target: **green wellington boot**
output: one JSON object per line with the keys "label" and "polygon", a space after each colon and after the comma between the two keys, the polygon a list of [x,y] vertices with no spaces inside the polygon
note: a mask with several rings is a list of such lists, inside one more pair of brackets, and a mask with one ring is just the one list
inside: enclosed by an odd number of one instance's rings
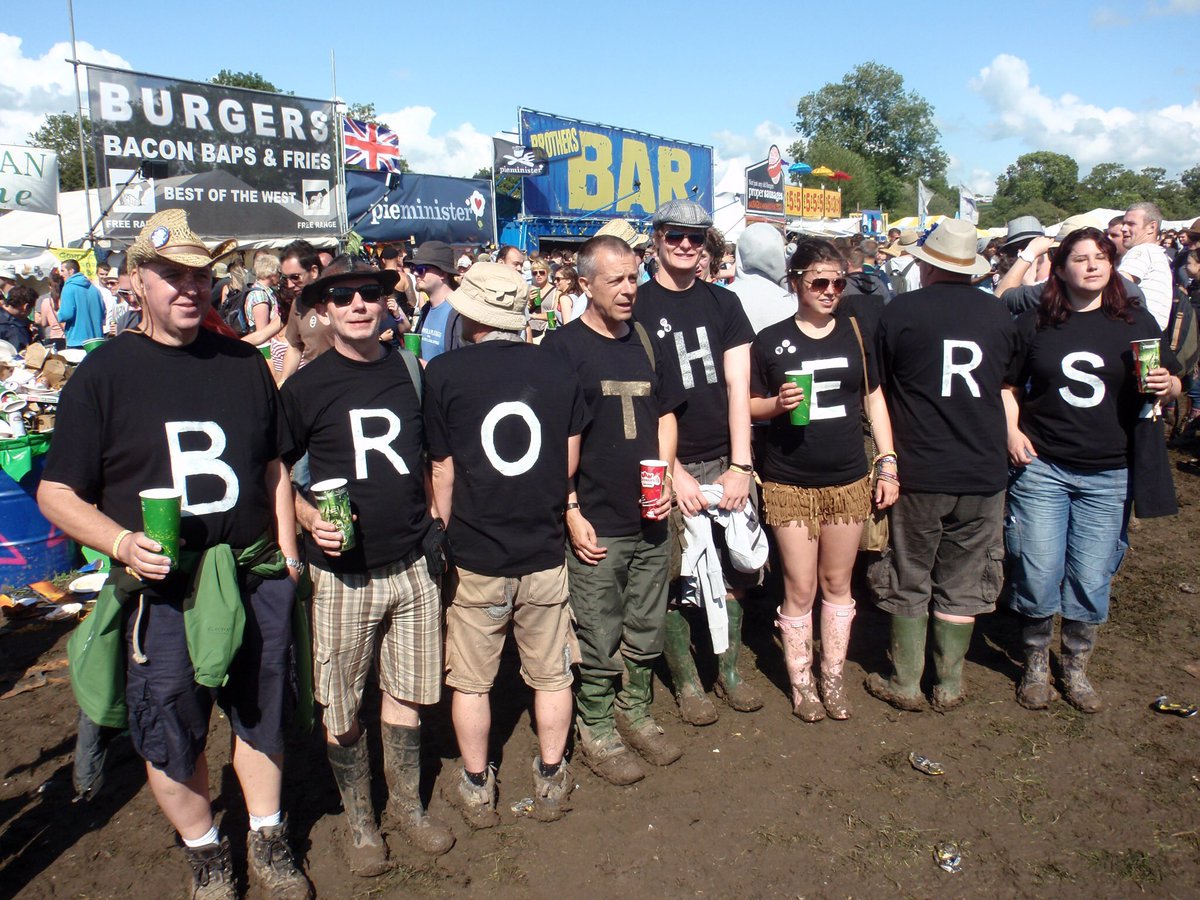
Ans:
{"label": "green wellington boot", "polygon": [[741,602],[735,599],[729,599],[727,603],[729,646],[724,653],[718,654],[718,678],[714,686],[715,693],[733,709],[740,712],[752,712],[762,708],[763,700],[751,686],[743,680],[738,669],[738,659],[742,646],[742,629],[744,610]]}
{"label": "green wellington boot", "polygon": [[920,690],[920,680],[924,670],[926,637],[929,617],[927,613],[916,617],[892,615],[890,626],[890,654],[893,670],[891,677],[886,679],[874,672],[865,681],[865,689],[874,696],[901,710],[919,712],[925,709],[926,704]]}
{"label": "green wellington boot", "polygon": [[952,622],[934,616],[933,621],[933,651],[936,681],[932,691],[931,704],[936,711],[945,713],[963,704],[966,698],[962,683],[962,676],[965,657],[969,647],[974,627],[974,621],[967,623]]}
{"label": "green wellington boot", "polygon": [[614,718],[615,680],[613,676],[581,669],[579,687],[576,697],[578,741],[577,748],[581,761],[598,776],[614,785],[628,785],[641,780],[645,774],[635,755],[629,749],[616,729]]}
{"label": "green wellington boot", "polygon": [[673,684],[676,698],[683,719],[693,725],[700,726],[712,724],[718,720],[718,713],[713,703],[705,694],[692,656],[690,624],[679,610],[669,610],[666,614],[663,655],[666,660]]}
{"label": "green wellington boot", "polygon": [[653,674],[651,669],[642,662],[625,659],[626,679],[616,696],[616,726],[622,738],[648,762],[657,766],[670,765],[683,755],[683,749],[667,738],[663,729],[654,719],[651,712],[653,697]]}

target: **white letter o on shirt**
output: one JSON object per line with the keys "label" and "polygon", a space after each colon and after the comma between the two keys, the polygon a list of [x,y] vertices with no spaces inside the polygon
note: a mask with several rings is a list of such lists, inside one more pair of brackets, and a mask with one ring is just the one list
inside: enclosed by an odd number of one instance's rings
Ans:
{"label": "white letter o on shirt", "polygon": [[[541,432],[540,425],[533,412],[526,404],[518,401],[502,402],[494,407],[485,417],[482,424],[481,435],[484,452],[493,466],[500,474],[510,477],[514,477],[528,472],[538,460],[541,444]],[[495,430],[501,420],[514,415],[522,418],[530,429],[530,441],[528,449],[522,457],[512,463],[500,457],[495,446]]]}

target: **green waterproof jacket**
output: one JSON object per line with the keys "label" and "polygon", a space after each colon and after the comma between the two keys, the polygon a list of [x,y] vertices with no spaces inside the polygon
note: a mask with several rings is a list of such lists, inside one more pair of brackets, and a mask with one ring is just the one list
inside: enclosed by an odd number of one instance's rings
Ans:
{"label": "green waterproof jacket", "polygon": [[[246,619],[239,583],[239,571],[267,579],[280,577],[287,566],[275,541],[265,537],[239,552],[224,543],[198,553],[181,552],[180,568],[192,577],[182,604],[188,648],[197,683],[212,688],[225,684],[230,664],[240,646]],[[116,728],[126,728],[124,606],[138,599],[144,583],[122,569],[112,571],[91,613],[69,638],[68,651],[72,688],[81,709],[96,724]],[[306,731],[311,725],[313,709],[311,651],[307,614],[298,588],[292,619],[297,682],[299,689],[297,720]]]}

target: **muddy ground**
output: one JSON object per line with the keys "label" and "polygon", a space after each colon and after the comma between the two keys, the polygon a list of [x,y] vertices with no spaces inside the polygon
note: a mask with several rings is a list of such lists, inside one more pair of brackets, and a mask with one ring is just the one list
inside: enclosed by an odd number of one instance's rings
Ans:
{"label": "muddy ground", "polygon": [[[1114,590],[1112,622],[1104,628],[1091,671],[1108,708],[1089,718],[1058,702],[1048,713],[1023,711],[1013,700],[1017,666],[1015,618],[1003,612],[980,620],[968,659],[969,705],[949,714],[897,712],[864,694],[861,678],[885,665],[886,620],[863,603],[847,668],[855,714],[848,722],[801,723],[789,715],[785,672],[771,632],[771,597],[760,599],[747,616],[747,672],[767,700],[763,711],[747,715],[723,709],[719,723],[700,730],[681,723],[667,690],[659,689],[656,714],[687,750],[683,760],[626,789],[609,786],[578,765],[575,809],[564,821],[547,825],[513,815],[508,808],[531,792],[529,698],[509,660],[497,691],[494,741],[504,822],[499,828],[472,834],[435,788],[455,773],[456,750],[444,707],[429,714],[426,791],[434,813],[452,824],[459,841],[451,853],[431,863],[393,841],[401,867],[381,879],[354,879],[342,869],[337,794],[317,738],[294,740],[287,764],[285,800],[296,844],[320,896],[342,898],[376,896],[614,897],[671,896],[767,897],[980,896],[1196,897],[1200,888],[1200,720],[1159,715],[1148,707],[1157,695],[1200,702],[1200,680],[1183,668],[1200,657],[1200,520],[1200,468],[1188,465],[1196,449],[1176,456],[1180,516],[1140,523]],[[24,626],[0,631],[0,695],[28,671],[45,670],[47,686],[0,702],[0,897],[167,897],[180,895],[186,871],[170,827],[155,808],[140,765],[123,743],[115,746],[104,793],[91,804],[71,804],[70,770],[76,707],[55,661],[65,657],[66,628]],[[228,764],[228,724],[216,718],[209,753],[219,821],[244,859],[246,816]],[[944,839],[959,842],[963,869],[954,875],[937,868],[930,849]],[[946,775],[932,779],[913,770],[906,759],[912,749],[945,764]]]}

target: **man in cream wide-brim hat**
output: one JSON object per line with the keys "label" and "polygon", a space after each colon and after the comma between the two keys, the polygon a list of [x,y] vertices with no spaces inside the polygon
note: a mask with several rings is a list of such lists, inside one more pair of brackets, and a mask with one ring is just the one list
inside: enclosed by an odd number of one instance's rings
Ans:
{"label": "man in cream wide-brim hat", "polygon": [[865,685],[870,693],[898,708],[917,711],[927,706],[920,687],[928,631],[932,631],[935,674],[931,705],[943,712],[963,703],[962,671],[976,615],[993,611],[1003,577],[1002,515],[1008,472],[1005,411],[1002,395],[1005,374],[1016,352],[1017,332],[1011,316],[991,294],[972,287],[973,278],[990,270],[990,263],[976,252],[976,228],[963,220],[946,220],[910,252],[918,261],[923,287],[886,306],[878,328],[878,356],[893,427],[901,496],[891,511],[892,553],[873,566],[870,579],[880,595],[880,608],[891,615],[891,675],[872,674]]}

